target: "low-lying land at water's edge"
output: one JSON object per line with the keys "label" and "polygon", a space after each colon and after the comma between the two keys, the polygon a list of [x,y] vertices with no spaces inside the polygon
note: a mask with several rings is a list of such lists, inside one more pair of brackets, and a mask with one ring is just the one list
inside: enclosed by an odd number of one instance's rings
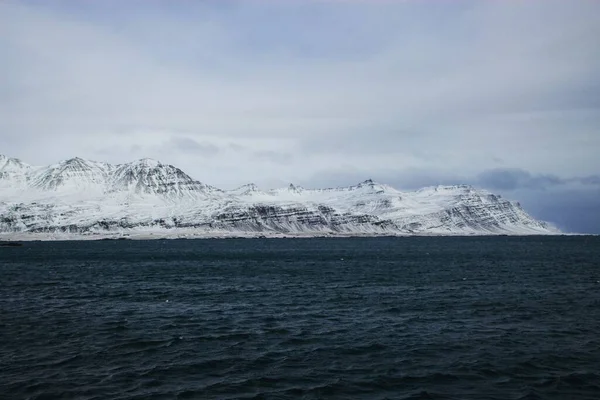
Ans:
{"label": "low-lying land at water's edge", "polygon": [[453,234],[439,234],[431,233],[409,234],[355,234],[333,233],[290,233],[268,232],[214,232],[176,231],[150,232],[133,232],[122,234],[101,233],[95,234],[49,233],[32,233],[28,232],[12,233],[0,233],[0,243],[34,241],[78,241],[101,240],[142,240],[187,239],[268,239],[305,238],[360,238],[395,237],[401,238],[414,237],[482,237],[505,236],[580,236],[576,234],[513,234],[515,235],[478,233],[464,234],[459,233]]}
{"label": "low-lying land at water's edge", "polygon": [[367,180],[352,186],[322,189],[307,189],[291,184],[287,187],[264,191],[251,183],[234,190],[222,190],[195,180],[176,167],[147,159],[120,165],[113,165],[74,158],[46,167],[32,167],[16,159],[0,156],[0,234],[45,239],[69,237],[80,239],[112,238],[127,235],[132,238],[225,237],[402,236],[407,235],[524,235],[559,234],[559,230],[550,224],[536,219],[527,213],[520,204],[484,190],[465,185],[427,187],[416,191],[401,191],[387,185]]}

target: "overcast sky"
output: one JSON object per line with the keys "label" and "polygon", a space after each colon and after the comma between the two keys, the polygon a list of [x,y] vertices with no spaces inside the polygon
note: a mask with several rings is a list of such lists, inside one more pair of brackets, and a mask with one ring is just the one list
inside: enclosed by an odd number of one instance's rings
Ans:
{"label": "overcast sky", "polygon": [[469,183],[520,201],[534,216],[551,221],[568,231],[600,232],[600,1],[558,0],[499,1],[287,0],[254,1],[88,0],[0,1],[0,153],[19,158],[31,164],[46,164],[76,156],[117,164],[148,156],[179,167],[198,180],[228,189],[251,181],[265,188],[295,183],[310,187],[349,185],[370,178],[405,190],[433,184]]}

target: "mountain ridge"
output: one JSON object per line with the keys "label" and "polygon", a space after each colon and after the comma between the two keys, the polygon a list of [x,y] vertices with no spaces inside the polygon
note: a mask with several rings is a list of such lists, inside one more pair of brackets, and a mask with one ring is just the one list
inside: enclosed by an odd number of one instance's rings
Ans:
{"label": "mountain ridge", "polygon": [[351,186],[310,190],[293,184],[283,188],[262,190],[253,183],[231,190],[223,190],[194,179],[177,167],[148,158],[115,165],[76,157],[47,166],[31,166],[19,160],[0,155],[0,235],[27,234],[47,238],[68,234],[79,238],[100,236],[149,235],[156,237],[200,237],[218,234],[229,235],[241,234],[250,235],[274,234],[289,235],[410,235],[421,234],[452,235],[557,234],[561,232],[550,224],[533,218],[517,202],[506,200],[500,196],[469,185],[433,186],[413,191],[402,191],[370,179]]}

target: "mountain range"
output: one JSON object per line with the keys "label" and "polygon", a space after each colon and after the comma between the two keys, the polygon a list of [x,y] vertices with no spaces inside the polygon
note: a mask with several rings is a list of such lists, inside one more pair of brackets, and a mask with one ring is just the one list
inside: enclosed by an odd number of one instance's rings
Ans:
{"label": "mountain range", "polygon": [[57,238],[153,237],[277,236],[368,235],[493,235],[555,234],[560,233],[552,224],[534,219],[516,202],[507,200],[498,195],[466,185],[428,187],[415,191],[400,191],[390,186],[369,180],[347,187],[320,189],[308,189],[291,184],[287,187],[264,191],[252,183],[233,190],[223,190],[196,180],[178,168],[149,158],[118,165],[73,158],[48,166],[31,166],[17,159],[0,155],[0,235],[4,237],[49,239]]}

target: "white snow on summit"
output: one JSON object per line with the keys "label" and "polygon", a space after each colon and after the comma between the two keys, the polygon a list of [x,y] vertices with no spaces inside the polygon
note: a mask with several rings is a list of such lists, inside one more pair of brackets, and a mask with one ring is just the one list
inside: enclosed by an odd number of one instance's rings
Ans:
{"label": "white snow on summit", "polygon": [[48,191],[61,191],[78,192],[86,190],[93,190],[103,192],[112,166],[108,164],[85,160],[81,158],[78,157],[69,159],[39,170],[29,176],[29,185],[35,188]]}
{"label": "white snow on summit", "polygon": [[285,188],[263,191],[252,183],[227,192],[195,180],[176,167],[148,158],[120,165],[116,165],[74,158],[45,167],[32,167],[16,159],[0,156],[0,234],[19,234],[45,235],[72,234],[81,237],[145,233],[157,236],[198,235],[225,233],[253,234],[266,233],[317,235],[328,234],[383,234],[394,235],[417,234],[547,234],[560,233],[554,227],[531,217],[517,203],[508,201],[487,191],[464,185],[428,187],[412,192],[404,192],[387,185],[368,180],[349,187],[321,189],[307,189],[291,184]]}
{"label": "white snow on summit", "polygon": [[163,164],[158,161],[146,158],[130,163],[118,165],[110,176],[108,187],[110,191],[127,191],[134,192],[138,194],[155,195],[161,195],[181,197],[193,197],[197,195],[202,195],[220,191],[219,190],[194,180],[182,171],[171,165]]}

